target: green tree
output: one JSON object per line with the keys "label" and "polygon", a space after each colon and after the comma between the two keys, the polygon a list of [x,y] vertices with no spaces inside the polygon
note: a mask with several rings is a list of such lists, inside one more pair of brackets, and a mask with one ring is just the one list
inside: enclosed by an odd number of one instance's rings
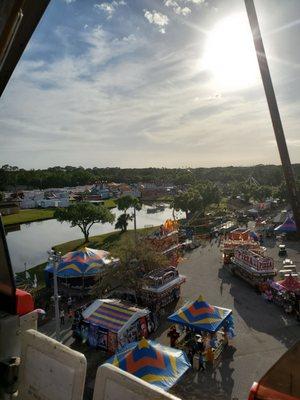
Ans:
{"label": "green tree", "polygon": [[115,219],[115,215],[111,213],[109,209],[101,205],[97,206],[87,202],[82,202],[70,206],[64,209],[56,209],[54,216],[58,221],[63,222],[69,222],[72,227],[78,226],[81,230],[84,236],[86,242],[88,242],[90,230],[92,226],[96,223],[113,223]]}
{"label": "green tree", "polygon": [[115,225],[115,229],[119,229],[123,232],[127,232],[128,222],[133,219],[132,218],[129,214],[125,213],[122,213],[117,219],[117,221]]}
{"label": "green tree", "polygon": [[[116,224],[116,229],[121,229],[124,233],[127,229],[129,219],[130,220],[134,219],[134,224],[135,236],[136,234],[136,211],[139,211],[141,208],[141,204],[138,198],[134,197],[130,195],[120,197],[117,201],[117,206],[119,210],[124,211],[124,213],[120,215]],[[134,212],[133,211],[133,215],[128,214],[128,212],[127,212],[129,208],[133,208]]]}
{"label": "green tree", "polygon": [[216,184],[208,181],[199,184],[196,186],[195,191],[199,191],[198,192],[202,198],[202,204],[204,211],[211,205],[213,204],[217,204],[220,202],[221,198],[221,194],[219,189]]}
{"label": "green tree", "polygon": [[144,275],[156,269],[160,269],[169,266],[169,261],[165,256],[155,250],[154,248],[144,237],[139,239],[138,247],[137,245],[136,247],[134,235],[128,233],[124,235],[119,243],[114,255],[120,259],[120,266],[114,269],[110,269],[104,276],[100,276],[94,287],[94,294],[101,297],[113,284],[115,285],[119,283],[126,288],[135,290],[142,286],[144,282]]}
{"label": "green tree", "polygon": [[187,191],[182,192],[175,196],[173,200],[172,205],[175,210],[181,210],[186,213],[186,217],[188,220],[189,214],[197,213],[202,214],[206,211],[207,207],[214,203],[218,204],[221,198],[220,192],[217,186],[210,182],[204,182],[197,185],[189,187]]}

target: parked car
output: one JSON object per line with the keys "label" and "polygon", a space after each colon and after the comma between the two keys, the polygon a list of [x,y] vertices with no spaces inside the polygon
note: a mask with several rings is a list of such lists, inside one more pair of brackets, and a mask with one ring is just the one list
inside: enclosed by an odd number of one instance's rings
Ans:
{"label": "parked car", "polygon": [[279,246],[279,250],[278,255],[281,256],[286,256],[287,254],[286,246],[284,244],[280,244]]}

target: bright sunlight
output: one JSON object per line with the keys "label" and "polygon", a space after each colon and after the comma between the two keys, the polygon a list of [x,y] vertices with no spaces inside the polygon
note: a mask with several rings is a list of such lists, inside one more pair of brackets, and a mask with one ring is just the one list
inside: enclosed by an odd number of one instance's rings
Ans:
{"label": "bright sunlight", "polygon": [[259,73],[254,46],[248,21],[246,15],[242,14],[237,14],[226,18],[219,22],[208,35],[207,41],[205,47],[204,56],[202,60],[202,66],[213,74],[214,80],[218,90],[233,91],[250,87],[258,81]]}

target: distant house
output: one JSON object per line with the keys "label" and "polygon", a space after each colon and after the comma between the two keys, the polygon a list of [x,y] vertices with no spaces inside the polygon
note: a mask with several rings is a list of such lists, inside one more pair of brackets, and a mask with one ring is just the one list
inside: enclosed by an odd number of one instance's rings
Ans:
{"label": "distant house", "polygon": [[95,195],[100,196],[101,199],[108,199],[113,197],[113,196],[107,184],[102,182],[98,183],[97,183],[92,187],[91,191],[91,195]]}
{"label": "distant house", "polygon": [[20,209],[20,202],[17,200],[13,200],[15,201],[1,201],[0,204],[0,213],[3,215],[9,215],[19,213]]}
{"label": "distant house", "polygon": [[21,195],[21,199],[20,208],[23,209],[29,209],[38,207],[38,203],[44,199],[44,191],[40,191],[36,190],[37,191],[23,191]]}

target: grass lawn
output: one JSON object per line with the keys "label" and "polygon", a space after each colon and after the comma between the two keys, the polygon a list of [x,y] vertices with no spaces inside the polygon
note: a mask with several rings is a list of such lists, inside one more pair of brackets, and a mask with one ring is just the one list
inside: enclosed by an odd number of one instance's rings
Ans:
{"label": "grass lawn", "polygon": [[[5,216],[1,216],[5,225],[13,225],[38,221],[50,219],[53,219],[55,210],[53,209],[30,209],[26,210],[20,210],[20,213]],[[107,208],[111,209],[116,207],[116,203],[114,199],[107,199],[109,200],[104,200],[104,204]]]}
{"label": "grass lawn", "polygon": [[54,215],[54,210],[52,209],[30,209],[26,210],[20,210],[20,213],[5,216],[1,217],[3,218],[4,225],[10,225],[19,224],[36,221],[44,220],[48,219],[52,219]]}
{"label": "grass lawn", "polygon": [[[45,287],[44,273],[44,269],[47,263],[48,262],[45,262],[32,268],[28,270],[29,273],[33,281],[34,277],[35,273],[36,274],[38,283],[38,286],[34,291],[40,290],[41,288]],[[26,279],[25,271],[21,272],[15,274],[20,278],[21,278],[25,283]]]}
{"label": "grass lawn", "polygon": [[107,208],[112,209],[110,208],[115,208],[116,206],[116,200],[114,199],[106,199],[108,200],[104,200],[104,204]]}

